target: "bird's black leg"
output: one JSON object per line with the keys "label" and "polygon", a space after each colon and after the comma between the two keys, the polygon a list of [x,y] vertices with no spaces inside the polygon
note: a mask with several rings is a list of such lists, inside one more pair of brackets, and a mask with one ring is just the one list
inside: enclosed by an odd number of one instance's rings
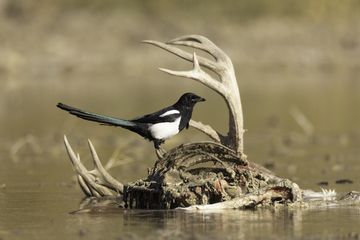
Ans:
{"label": "bird's black leg", "polygon": [[163,156],[164,156],[166,152],[160,145],[165,142],[163,141],[165,140],[155,139],[153,140],[156,153],[158,157],[159,158],[163,158]]}
{"label": "bird's black leg", "polygon": [[153,140],[155,149],[158,149],[156,150],[160,149],[161,141],[162,140],[155,139]]}

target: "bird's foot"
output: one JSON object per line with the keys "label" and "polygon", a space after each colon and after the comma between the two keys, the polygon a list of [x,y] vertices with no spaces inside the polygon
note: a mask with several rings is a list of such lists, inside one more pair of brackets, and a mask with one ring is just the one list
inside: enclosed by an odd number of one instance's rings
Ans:
{"label": "bird's foot", "polygon": [[155,149],[156,154],[158,158],[158,159],[162,159],[166,153],[166,152],[163,148],[159,147],[160,148]]}

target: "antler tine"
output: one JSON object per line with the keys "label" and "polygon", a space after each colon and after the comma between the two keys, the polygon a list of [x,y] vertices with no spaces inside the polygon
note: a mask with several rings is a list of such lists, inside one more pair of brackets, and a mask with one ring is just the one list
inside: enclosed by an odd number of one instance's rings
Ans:
{"label": "antler tine", "polygon": [[221,138],[223,138],[223,137],[220,133],[213,129],[210,125],[206,125],[198,121],[190,120],[189,125],[194,128],[204,133],[209,137],[215,141],[217,142],[221,142]]}
{"label": "antler tine", "polygon": [[[77,176],[79,184],[80,182],[80,187],[83,192],[89,197],[93,196],[98,197],[104,196],[93,187],[93,185],[97,184],[96,181],[96,176],[91,173],[93,171],[88,171],[88,178],[83,179],[82,175],[78,174]],[[80,161],[80,157],[79,154],[77,154],[77,157]],[[92,181],[88,181],[89,178]],[[100,190],[99,190],[100,192],[102,191]],[[86,179],[88,180],[85,180]]]}
{"label": "antler tine", "polygon": [[187,36],[182,36],[178,38],[176,38],[167,42],[167,44],[176,45],[186,46],[191,47],[202,50],[208,53],[213,56],[218,63],[224,62],[228,63],[229,59],[227,55],[210,40],[207,38],[203,36],[199,35],[185,35]]}
{"label": "antler tine", "polygon": [[123,188],[124,188],[123,184],[119,182],[110,175],[103,166],[100,160],[92,143],[88,138],[88,143],[93,160],[96,169],[101,176],[105,181],[106,183],[111,185],[112,188],[117,190],[121,193],[123,192]]}
{"label": "antler tine", "polygon": [[221,83],[213,78],[207,73],[200,68],[199,61],[195,52],[193,54],[193,69],[189,71],[176,71],[163,68],[159,68],[159,71],[160,70],[167,73],[171,75],[183,77],[193,79],[198,81],[222,95],[224,95],[226,91]]}
{"label": "antler tine", "polygon": [[[165,50],[176,55],[183,59],[191,62],[193,61],[193,57],[191,53],[165,43],[160,42],[151,40],[145,40],[141,42],[143,43],[150,44],[156,46]],[[206,68],[207,68],[215,73],[219,70],[217,65],[216,62],[213,61],[203,57],[199,57],[199,63]]]}
{"label": "antler tine", "polygon": [[81,189],[85,194],[85,195],[89,197],[92,196],[91,190],[90,190],[89,186],[85,183],[84,179],[79,175],[77,175],[77,179]]}
{"label": "antler tine", "polygon": [[64,141],[67,152],[75,170],[78,174],[82,175],[86,175],[86,174],[88,171],[85,166],[81,163],[80,159],[79,154],[75,154],[75,153],[71,147],[66,136],[64,134]]}

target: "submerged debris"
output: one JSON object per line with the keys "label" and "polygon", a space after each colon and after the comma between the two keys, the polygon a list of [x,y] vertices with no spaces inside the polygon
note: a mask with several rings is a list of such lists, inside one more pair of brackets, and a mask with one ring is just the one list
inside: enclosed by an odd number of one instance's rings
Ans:
{"label": "submerged debris", "polygon": [[303,198],[306,200],[334,200],[337,195],[336,191],[332,189],[327,189],[321,188],[321,192],[317,192],[310,190],[303,190]]}
{"label": "submerged debris", "polygon": [[327,181],[321,181],[317,183],[317,185],[324,186],[328,186],[329,184],[329,182]]}
{"label": "submerged debris", "polygon": [[349,179],[338,179],[340,180],[336,180],[335,183],[338,184],[353,184],[353,181]]}
{"label": "submerged debris", "polygon": [[348,193],[347,194],[340,198],[340,200],[349,201],[349,200],[352,201],[360,201],[360,192],[356,191],[352,191]]}

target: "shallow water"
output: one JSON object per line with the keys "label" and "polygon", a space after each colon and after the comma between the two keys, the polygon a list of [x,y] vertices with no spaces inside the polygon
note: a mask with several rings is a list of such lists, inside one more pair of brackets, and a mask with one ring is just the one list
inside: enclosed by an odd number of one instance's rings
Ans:
{"label": "shallow water", "polygon": [[[118,179],[124,182],[134,180],[144,176],[147,168],[151,166],[154,157],[151,144],[130,135],[128,138],[131,143],[124,143],[124,137],[118,135],[113,136],[113,130],[105,127],[86,124],[80,120],[59,114],[61,118],[67,118],[79,127],[67,133],[70,129],[74,129],[72,124],[63,126],[64,129],[52,136],[33,136],[35,143],[41,145],[38,153],[31,144],[26,144],[17,151],[14,158],[9,150],[4,149],[0,171],[0,183],[5,184],[0,190],[0,239],[73,239],[77,238],[98,239],[231,239],[289,239],[359,239],[360,208],[352,207],[291,210],[287,209],[248,211],[188,212],[174,210],[164,211],[128,210],[112,208],[98,209],[91,213],[69,214],[78,208],[83,196],[72,176],[72,170],[62,145],[61,131],[66,132],[73,146],[80,154],[89,167],[89,155],[86,146],[86,138],[89,133],[104,163],[118,146],[122,145],[118,161],[124,161],[124,156],[132,156],[130,160],[111,171]],[[295,124],[293,130],[283,131],[288,127],[280,115],[274,115],[281,120],[278,126],[266,123],[259,128],[246,134],[246,148],[249,159],[269,167],[279,175],[292,179],[302,187],[320,191],[319,182],[326,181],[330,185],[322,187],[334,189],[341,194],[348,191],[360,189],[359,140],[358,132],[348,130],[357,129],[356,125],[350,126],[343,123],[343,132],[340,128],[335,130],[321,126],[322,134],[316,132],[311,136],[305,136],[301,128]],[[245,98],[252,94],[261,102],[271,96],[278,98],[292,99],[289,94],[270,92],[264,94],[248,91]],[[176,140],[170,142],[167,146],[175,145],[182,141],[191,141],[203,138],[194,131],[189,131]],[[276,100],[272,97],[274,104],[268,103],[264,113],[258,115],[270,116],[271,109],[276,109]],[[335,184],[338,179],[350,179],[353,184]],[[311,98],[311,91],[298,93],[302,99],[305,94]],[[345,117],[338,117],[336,121],[347,121]],[[338,89],[332,88],[331,92],[336,96]],[[289,125],[295,120],[289,118]],[[252,109],[249,105],[245,104],[245,108]],[[254,114],[247,110],[248,116]],[[200,114],[199,118],[207,116]],[[346,104],[337,107],[343,108]]]}
{"label": "shallow water", "polygon": [[74,214],[68,214],[70,210],[76,209],[79,197],[78,190],[72,187],[53,185],[15,185],[10,187],[1,196],[0,234],[2,239],[75,239],[79,238],[94,239],[265,239],[359,239],[359,222],[360,212],[359,208],[332,208],[291,210],[287,209],[265,209],[253,211],[242,211],[238,210],[211,212],[187,212],[180,210],[157,211],[147,210],[127,210],[111,208],[103,209],[99,212]]}

